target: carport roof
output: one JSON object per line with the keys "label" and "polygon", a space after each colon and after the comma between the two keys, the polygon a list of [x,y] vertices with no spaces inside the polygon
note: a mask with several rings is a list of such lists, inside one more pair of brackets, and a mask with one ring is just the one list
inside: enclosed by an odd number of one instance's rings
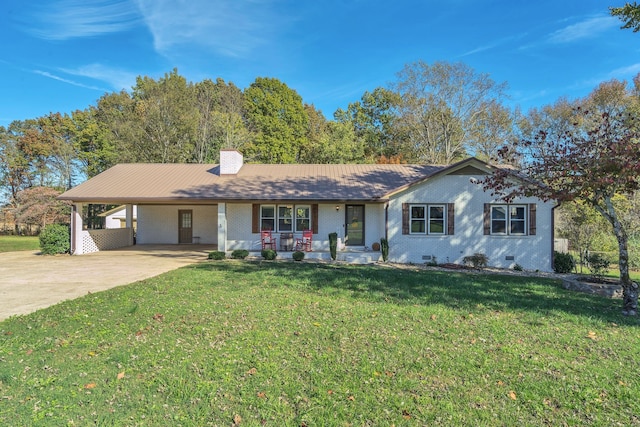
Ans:
{"label": "carport roof", "polygon": [[80,202],[121,204],[126,203],[206,203],[221,201],[263,201],[383,201],[391,194],[438,174],[450,170],[455,166],[367,164],[288,164],[284,165],[244,164],[236,175],[219,175],[219,165],[205,164],[119,164],[62,194],[59,199]]}

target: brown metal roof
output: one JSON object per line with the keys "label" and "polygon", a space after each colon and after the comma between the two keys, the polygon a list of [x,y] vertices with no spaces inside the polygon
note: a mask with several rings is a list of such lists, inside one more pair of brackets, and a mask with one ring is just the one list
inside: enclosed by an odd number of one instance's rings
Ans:
{"label": "brown metal roof", "polygon": [[332,164],[305,165],[295,164],[282,165],[244,164],[237,175],[219,175],[219,165],[203,164],[119,164],[60,195],[60,199],[82,202],[123,203],[185,202],[240,201],[253,200],[364,201],[384,200],[386,195],[444,170],[445,166],[411,165]]}

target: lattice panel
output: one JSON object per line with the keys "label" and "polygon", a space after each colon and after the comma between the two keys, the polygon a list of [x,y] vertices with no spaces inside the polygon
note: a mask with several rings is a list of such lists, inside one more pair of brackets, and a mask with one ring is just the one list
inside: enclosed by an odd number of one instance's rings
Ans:
{"label": "lattice panel", "polygon": [[131,229],[127,228],[123,228],[119,229],[92,230],[83,231],[82,239],[83,243],[83,253],[88,253],[97,252],[103,250],[115,249],[128,246]]}

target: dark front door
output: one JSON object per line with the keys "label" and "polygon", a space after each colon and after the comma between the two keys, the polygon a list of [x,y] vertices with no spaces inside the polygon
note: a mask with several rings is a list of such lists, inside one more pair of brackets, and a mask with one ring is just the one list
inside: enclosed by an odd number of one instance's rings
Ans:
{"label": "dark front door", "polygon": [[365,242],[364,227],[365,223],[364,210],[365,212],[364,205],[346,205],[346,217],[345,221],[346,227],[346,235],[348,238],[345,245],[352,246],[364,246]]}
{"label": "dark front door", "polygon": [[179,210],[179,244],[191,244],[193,236],[192,228],[193,216],[192,210]]}

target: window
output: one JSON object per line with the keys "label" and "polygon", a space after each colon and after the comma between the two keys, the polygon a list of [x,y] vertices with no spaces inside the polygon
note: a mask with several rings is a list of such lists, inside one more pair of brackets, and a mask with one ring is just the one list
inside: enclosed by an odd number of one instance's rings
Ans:
{"label": "window", "polygon": [[410,205],[409,213],[410,229],[410,234],[446,234],[447,230],[446,225],[447,210],[446,205],[442,204],[434,205],[417,204],[413,205]]}
{"label": "window", "polygon": [[527,230],[526,221],[527,205],[493,205],[491,208],[491,234],[518,235],[525,235]]}
{"label": "window", "polygon": [[311,228],[311,207],[307,205],[305,206],[281,205],[260,205],[260,230],[270,230],[276,232],[300,232]]}
{"label": "window", "polygon": [[283,232],[287,232],[293,231],[293,206],[284,206],[280,205],[282,206],[278,206],[278,231]]}
{"label": "window", "polygon": [[430,205],[429,208],[429,227],[428,234],[445,234],[445,205]]}
{"label": "window", "polygon": [[296,216],[295,220],[296,222],[296,231],[301,232],[305,230],[309,230],[311,225],[310,216],[310,206],[297,206],[295,210]]}
{"label": "window", "polygon": [[261,226],[261,230],[269,230],[276,231],[275,224],[275,206],[271,205],[262,205],[261,208],[261,220],[260,222]]}
{"label": "window", "polygon": [[410,214],[411,234],[424,234],[426,231],[426,226],[425,205],[412,205],[410,209]]}

